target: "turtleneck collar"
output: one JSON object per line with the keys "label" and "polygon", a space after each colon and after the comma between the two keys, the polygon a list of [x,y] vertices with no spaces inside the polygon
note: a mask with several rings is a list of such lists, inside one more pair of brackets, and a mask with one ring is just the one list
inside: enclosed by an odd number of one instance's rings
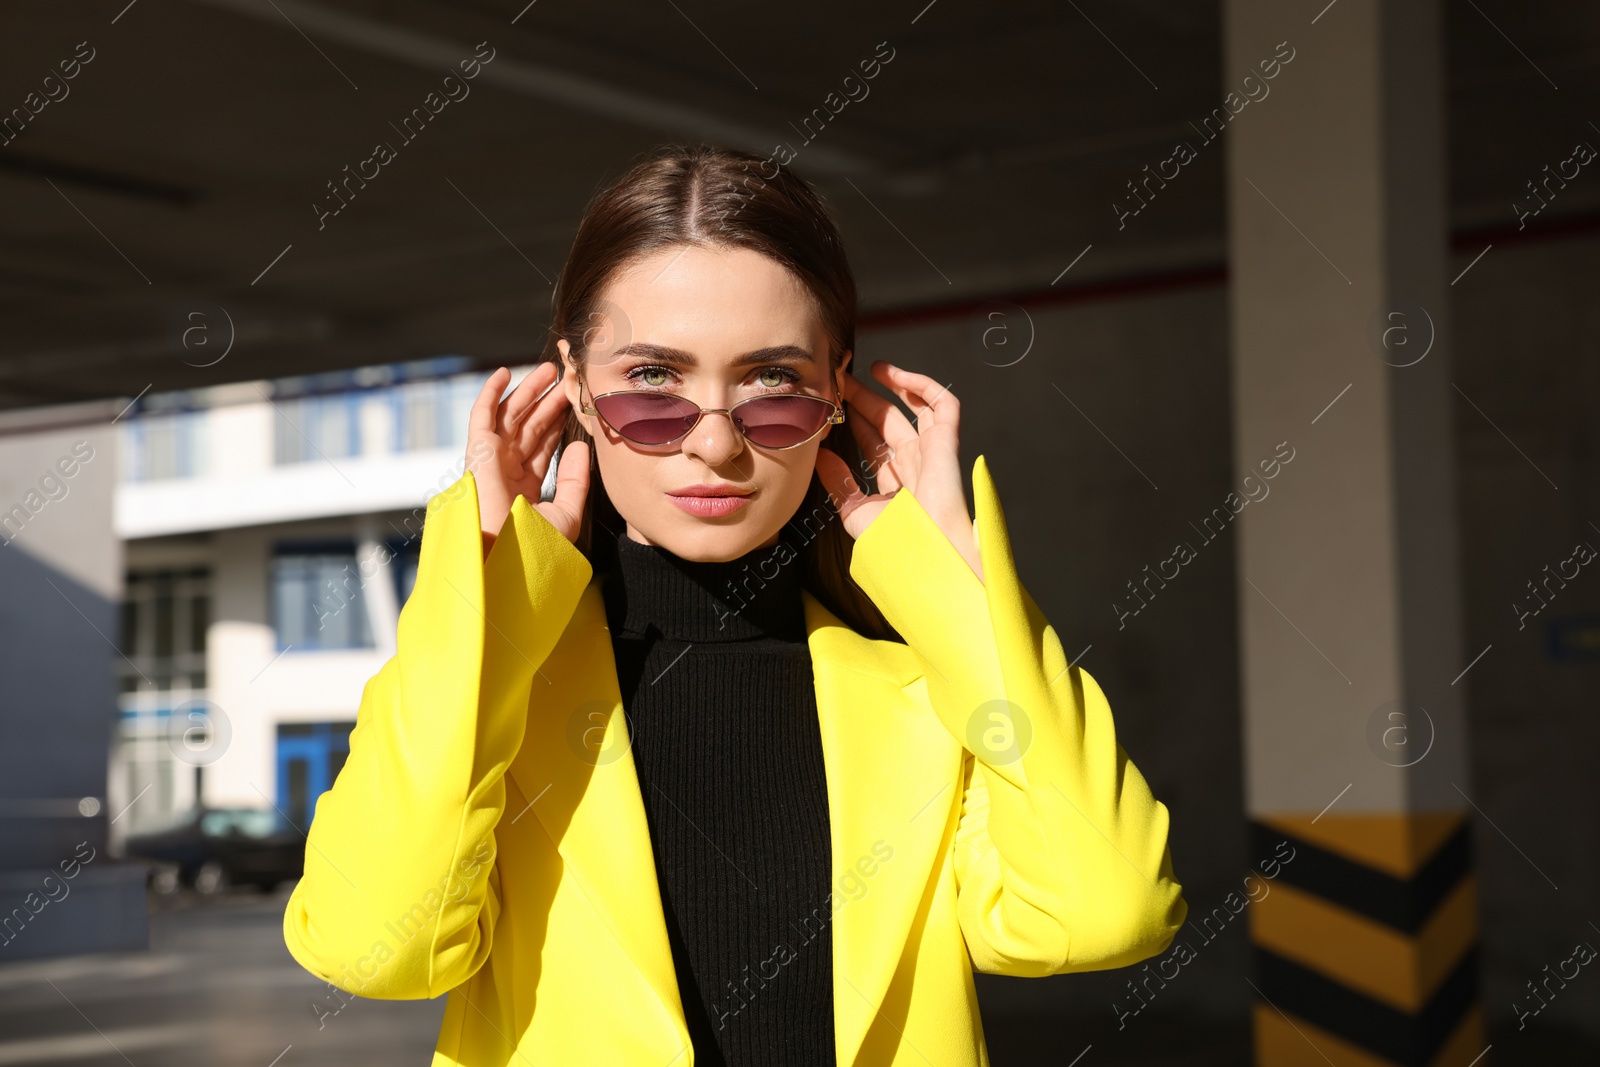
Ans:
{"label": "turtleneck collar", "polygon": [[635,542],[624,531],[615,537],[610,572],[602,586],[612,636],[642,636],[653,631],[665,639],[697,643],[771,639],[804,642],[807,636],[802,591],[802,563],[798,549],[782,536],[771,546],[758,548],[731,561],[708,562],[684,560],[662,547]]}

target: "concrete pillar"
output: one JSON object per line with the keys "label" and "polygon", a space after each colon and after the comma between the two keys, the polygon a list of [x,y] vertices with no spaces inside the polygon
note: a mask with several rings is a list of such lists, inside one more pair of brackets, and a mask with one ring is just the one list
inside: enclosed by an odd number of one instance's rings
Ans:
{"label": "concrete pillar", "polygon": [[1350,0],[1290,9],[1272,0],[1228,0],[1224,8],[1226,103],[1206,129],[1225,126],[1228,169],[1233,383],[1240,627],[1247,800],[1255,858],[1271,891],[1251,906],[1256,1061],[1260,1064],[1486,1065],[1484,1025],[1477,992],[1477,911],[1470,851],[1463,692],[1470,675],[1461,639],[1451,421],[1442,14],[1438,0]]}

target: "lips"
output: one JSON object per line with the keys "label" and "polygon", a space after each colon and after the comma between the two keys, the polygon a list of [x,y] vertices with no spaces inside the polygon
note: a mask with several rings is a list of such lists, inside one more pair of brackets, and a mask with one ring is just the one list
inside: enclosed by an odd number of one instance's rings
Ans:
{"label": "lips", "polygon": [[667,494],[673,504],[687,513],[701,517],[712,518],[730,515],[747,505],[752,490],[740,491],[733,485],[719,485],[697,484]]}
{"label": "lips", "polygon": [[751,490],[741,490],[732,484],[720,485],[697,484],[674,491],[669,491],[669,495],[677,497],[744,497],[750,494]]}

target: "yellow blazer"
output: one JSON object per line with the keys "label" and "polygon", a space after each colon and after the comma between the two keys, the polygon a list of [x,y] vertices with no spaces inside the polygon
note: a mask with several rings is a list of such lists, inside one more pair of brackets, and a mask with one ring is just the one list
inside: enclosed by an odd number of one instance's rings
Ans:
{"label": "yellow blazer", "polygon": [[[430,500],[416,585],[399,621],[397,653],[365,687],[346,767],[317,804],[303,873],[284,914],[285,943],[298,963],[344,992],[389,1000],[449,996],[432,1067],[589,1064],[691,1067],[694,1062],[682,1011],[600,589],[588,560],[521,496],[485,560],[472,474]],[[1056,635],[1019,583],[997,494],[981,455],[974,465],[975,524],[985,577],[981,582],[909,490],[901,489],[855,543],[850,573],[908,643],[871,640],[850,629],[808,593],[803,596],[830,803],[834,895],[818,904],[813,923],[831,922],[836,1053],[839,1065],[988,1065],[972,972],[1033,976],[1125,966],[1164,950],[1187,915],[1167,850],[1168,814],[1116,740],[1111,709],[1093,678],[1067,661]]]}

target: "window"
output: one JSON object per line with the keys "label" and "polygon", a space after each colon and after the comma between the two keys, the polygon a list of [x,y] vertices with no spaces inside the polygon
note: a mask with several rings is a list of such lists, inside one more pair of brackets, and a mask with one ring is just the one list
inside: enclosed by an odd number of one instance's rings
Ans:
{"label": "window", "polygon": [[397,609],[403,609],[415,585],[420,554],[420,544],[416,539],[410,540],[391,540],[386,546],[389,553],[389,567],[394,579]]}
{"label": "window", "polygon": [[115,760],[125,768],[124,800],[126,818],[121,821],[128,832],[147,832],[169,828],[177,821],[180,774],[194,774],[194,769],[177,761],[172,744],[172,697],[150,692],[127,692],[121,699]]}
{"label": "window", "polygon": [[453,377],[407,382],[387,390],[393,413],[393,450],[397,452],[459,447],[465,444],[467,423],[472,403],[482,386],[482,380],[476,375],[459,375]]}
{"label": "window", "polygon": [[183,411],[179,412],[141,415],[124,423],[121,439],[123,461],[122,476],[125,482],[139,482],[195,477],[205,473],[205,438],[207,411]]}
{"label": "window", "polygon": [[134,571],[127,574],[123,601],[120,650],[125,658],[118,658],[121,692],[143,689],[166,692],[203,689],[206,685],[206,635],[210,619],[210,571],[205,568]]}
{"label": "window", "polygon": [[355,456],[361,454],[360,395],[355,393],[284,398],[275,402],[276,414],[274,424],[274,458],[276,464],[282,465]]}
{"label": "window", "polygon": [[271,563],[271,600],[279,649],[317,650],[371,648],[374,644],[353,542],[330,542],[279,545]]}

